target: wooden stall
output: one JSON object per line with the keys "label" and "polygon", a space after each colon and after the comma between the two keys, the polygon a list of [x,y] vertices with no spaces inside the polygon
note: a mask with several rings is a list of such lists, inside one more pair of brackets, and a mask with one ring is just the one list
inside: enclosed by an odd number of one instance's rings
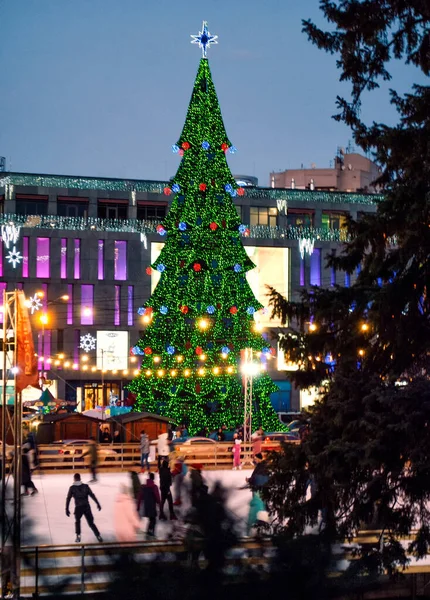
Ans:
{"label": "wooden stall", "polygon": [[99,425],[100,421],[94,418],[82,415],[81,413],[65,413],[63,414],[48,414],[43,416],[43,419],[38,428],[37,433],[37,442],[43,444],[50,443],[54,441],[78,439],[82,440],[86,440],[93,436],[95,440],[98,440]]}
{"label": "wooden stall", "polygon": [[158,435],[168,431],[168,426],[171,422],[170,419],[155,414],[144,412],[131,412],[129,413],[112,417],[103,423],[104,427],[109,424],[111,428],[111,435],[114,436],[115,431],[119,430],[119,440],[124,443],[139,443],[141,430],[145,430],[151,440],[157,439]]}

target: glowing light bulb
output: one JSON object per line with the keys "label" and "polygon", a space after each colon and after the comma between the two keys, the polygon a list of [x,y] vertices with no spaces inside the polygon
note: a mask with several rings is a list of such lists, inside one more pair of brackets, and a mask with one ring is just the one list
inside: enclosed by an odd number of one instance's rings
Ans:
{"label": "glowing light bulb", "polygon": [[365,352],[363,349],[359,349],[361,350],[358,350],[358,354],[361,356],[364,356]]}
{"label": "glowing light bulb", "polygon": [[198,321],[198,327],[203,330],[207,329],[209,326],[209,322],[207,319],[203,318]]}
{"label": "glowing light bulb", "polygon": [[159,369],[157,372],[158,377],[163,377],[165,372],[164,371],[163,369]]}
{"label": "glowing light bulb", "polygon": [[222,352],[221,357],[224,359],[226,359],[228,355],[229,354],[223,353]]}
{"label": "glowing light bulb", "polygon": [[82,366],[82,370],[84,371],[88,370],[88,364],[87,366],[86,364]]}
{"label": "glowing light bulb", "polygon": [[171,378],[172,377],[176,377],[177,375],[177,371],[173,369],[173,370],[170,371]]}
{"label": "glowing light bulb", "polygon": [[64,367],[67,368],[70,366],[70,362],[68,361],[67,360],[64,364]]}
{"label": "glowing light bulb", "polygon": [[214,375],[218,375],[220,371],[219,367],[214,367],[213,369],[213,373]]}
{"label": "glowing light bulb", "polygon": [[135,371],[134,369],[134,374],[135,376],[139,375],[139,371],[137,368]]}
{"label": "glowing light bulb", "polygon": [[92,314],[92,309],[88,307],[84,307],[82,311],[82,315],[85,316],[91,316]]}
{"label": "glowing light bulb", "polygon": [[205,369],[203,368],[199,368],[198,371],[198,375],[203,376],[205,375]]}
{"label": "glowing light bulb", "polygon": [[201,361],[205,361],[206,359],[207,358],[205,354],[201,354],[200,356],[199,354],[199,360]]}
{"label": "glowing light bulb", "polygon": [[72,367],[75,371],[76,370],[78,369],[78,365],[77,363],[73,363]]}
{"label": "glowing light bulb", "polygon": [[182,362],[183,362],[184,357],[182,355],[178,355],[176,358],[177,362],[181,363]]}
{"label": "glowing light bulb", "polygon": [[147,377],[151,376],[152,372],[151,370],[147,369],[145,373]]}
{"label": "glowing light bulb", "polygon": [[133,363],[137,362],[137,358],[136,356],[132,356],[131,358],[130,356],[130,362]]}
{"label": "glowing light bulb", "polygon": [[254,330],[257,332],[261,332],[263,329],[263,327],[261,323],[257,323],[257,321],[254,325]]}
{"label": "glowing light bulb", "polygon": [[122,374],[124,375],[128,375],[128,370],[126,369],[127,370],[123,370]]}
{"label": "glowing light bulb", "polygon": [[191,373],[189,369],[185,369],[184,374],[185,377],[189,377]]}
{"label": "glowing light bulb", "polygon": [[233,374],[233,370],[234,370],[232,366],[228,366],[227,369],[227,373],[231,374],[232,372]]}
{"label": "glowing light bulb", "polygon": [[61,364],[61,361],[57,359],[54,364],[56,365],[54,366],[57,366]]}
{"label": "glowing light bulb", "polygon": [[117,370],[115,368],[113,371],[112,369],[112,374],[117,374]]}
{"label": "glowing light bulb", "polygon": [[45,362],[48,364],[51,364],[52,363],[52,359],[51,358],[47,358]]}
{"label": "glowing light bulb", "polygon": [[144,315],[142,320],[143,320],[144,323],[149,323],[151,319],[148,315]]}
{"label": "glowing light bulb", "polygon": [[316,331],[317,327],[318,326],[314,323],[310,323],[309,327],[309,331],[312,332]]}
{"label": "glowing light bulb", "polygon": [[58,358],[62,360],[63,358],[64,360],[64,356],[65,357],[63,353],[59,353],[61,354],[58,354]]}
{"label": "glowing light bulb", "polygon": [[88,355],[84,355],[81,357],[81,361],[83,362],[87,362],[89,359]]}
{"label": "glowing light bulb", "polygon": [[91,369],[92,372],[96,372],[97,371],[97,367],[95,366],[94,365]]}
{"label": "glowing light bulb", "polygon": [[160,356],[154,356],[153,361],[155,363],[159,363],[161,359]]}
{"label": "glowing light bulb", "polygon": [[366,323],[364,323],[361,325],[361,329],[363,332],[368,331],[369,327],[370,326]]}

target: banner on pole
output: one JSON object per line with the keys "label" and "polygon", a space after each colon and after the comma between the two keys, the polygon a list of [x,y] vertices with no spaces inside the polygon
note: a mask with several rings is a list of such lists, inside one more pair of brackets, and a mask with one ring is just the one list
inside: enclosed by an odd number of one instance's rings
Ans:
{"label": "banner on pole", "polygon": [[35,354],[30,320],[23,290],[17,290],[16,315],[16,366],[18,369],[16,376],[16,392],[20,392],[28,386],[39,388],[37,362]]}

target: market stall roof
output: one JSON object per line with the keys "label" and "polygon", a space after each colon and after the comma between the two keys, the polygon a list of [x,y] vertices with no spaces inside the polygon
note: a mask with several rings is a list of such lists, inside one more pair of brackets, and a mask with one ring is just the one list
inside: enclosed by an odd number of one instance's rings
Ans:
{"label": "market stall roof", "polygon": [[161,421],[167,423],[172,423],[174,422],[170,419],[157,414],[146,412],[131,412],[124,414],[118,415],[111,417],[106,420],[111,422],[113,421],[121,423],[126,423],[141,420],[145,418],[150,419],[156,421]]}

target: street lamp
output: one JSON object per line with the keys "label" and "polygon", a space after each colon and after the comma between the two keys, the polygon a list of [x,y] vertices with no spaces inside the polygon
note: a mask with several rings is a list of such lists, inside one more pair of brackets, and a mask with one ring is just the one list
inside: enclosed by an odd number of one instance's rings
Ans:
{"label": "street lamp", "polygon": [[260,365],[256,362],[253,361],[253,348],[245,348],[242,352],[242,367],[244,391],[244,445],[246,449],[244,453],[244,464],[250,463],[252,466],[252,452],[250,448],[252,431],[252,416],[253,394],[253,379],[260,371]]}

